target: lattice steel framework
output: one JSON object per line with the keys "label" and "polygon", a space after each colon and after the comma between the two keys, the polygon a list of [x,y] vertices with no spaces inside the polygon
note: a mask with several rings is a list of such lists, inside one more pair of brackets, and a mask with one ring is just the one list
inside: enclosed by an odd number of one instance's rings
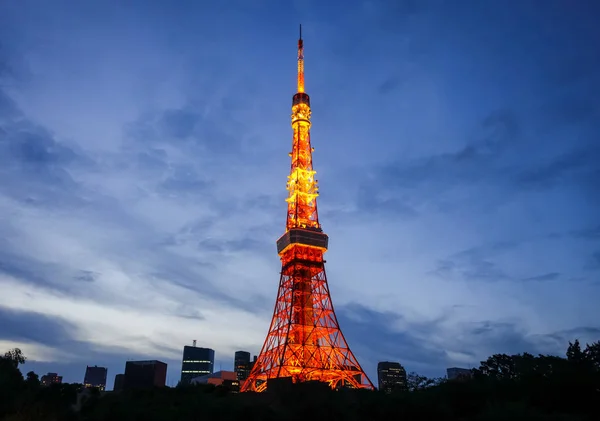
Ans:
{"label": "lattice steel framework", "polygon": [[341,331],[334,310],[328,286],[323,257],[328,245],[328,236],[322,231],[318,218],[317,205],[318,187],[312,163],[312,149],[310,140],[311,114],[310,99],[304,90],[304,62],[301,26],[298,44],[298,69],[297,92],[293,97],[292,116],[293,139],[291,156],[291,168],[287,186],[288,191],[286,231],[277,242],[278,253],[282,263],[280,282],[273,316],[265,342],[248,378],[242,386],[241,391],[265,391],[269,379],[287,377],[296,382],[315,380],[326,382],[334,389],[342,387],[373,389],[373,385],[366,375],[350,349]]}

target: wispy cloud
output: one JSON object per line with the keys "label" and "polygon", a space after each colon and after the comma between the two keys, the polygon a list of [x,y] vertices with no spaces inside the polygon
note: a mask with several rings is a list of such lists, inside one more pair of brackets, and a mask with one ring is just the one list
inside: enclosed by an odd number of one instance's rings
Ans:
{"label": "wispy cloud", "polygon": [[530,331],[517,319],[498,320],[494,321],[476,318],[466,321],[461,320],[460,315],[464,308],[457,306],[445,309],[443,317],[429,319],[425,317],[417,321],[405,316],[401,313],[374,311],[358,304],[354,303],[340,309],[340,322],[351,347],[363,360],[368,362],[371,379],[376,379],[376,373],[371,369],[381,360],[400,360],[410,369],[432,376],[441,376],[440,371],[433,368],[455,366],[476,367],[482,359],[495,353],[515,354],[525,352],[536,353],[549,353],[564,355],[569,338],[578,337],[583,343],[593,341],[600,333],[600,328],[590,327],[578,327],[563,331],[536,333]]}
{"label": "wispy cloud", "polygon": [[524,281],[552,281],[557,279],[560,277],[560,273],[554,272],[550,272],[552,273],[547,273],[527,278],[524,279]]}

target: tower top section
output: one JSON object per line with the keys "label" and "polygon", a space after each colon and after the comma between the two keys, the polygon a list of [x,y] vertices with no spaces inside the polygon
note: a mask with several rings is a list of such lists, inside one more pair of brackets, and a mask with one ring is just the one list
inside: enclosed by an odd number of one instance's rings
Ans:
{"label": "tower top section", "polygon": [[[293,131],[292,153],[290,151],[291,163],[291,168],[287,186],[289,193],[287,200],[288,208],[286,234],[292,229],[306,229],[321,232],[317,211],[317,204],[318,188],[312,163],[312,150],[310,139],[311,116],[310,101],[308,94],[304,92],[303,40],[300,28],[300,37],[298,41],[298,91],[293,95],[291,120]],[[293,237],[289,237],[286,241],[290,244],[310,240]],[[326,245],[320,243],[319,247],[326,250]],[[277,243],[285,248],[285,243]]]}
{"label": "tower top section", "polygon": [[297,73],[298,71],[297,80],[297,93],[293,97],[292,105],[305,104],[310,107],[310,100],[309,96],[305,92],[304,65],[304,51],[302,35],[302,28],[300,24],[300,29],[298,43],[298,52]]}
{"label": "tower top section", "polygon": [[304,78],[304,58],[302,34],[302,28],[300,23],[300,30],[298,44],[298,66],[297,89],[297,93],[305,93]]}

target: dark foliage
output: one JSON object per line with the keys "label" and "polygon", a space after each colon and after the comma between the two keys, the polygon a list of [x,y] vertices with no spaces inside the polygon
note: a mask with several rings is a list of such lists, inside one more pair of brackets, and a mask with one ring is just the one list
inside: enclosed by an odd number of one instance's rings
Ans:
{"label": "dark foliage", "polygon": [[425,420],[530,421],[583,421],[600,419],[600,341],[587,345],[584,350],[577,340],[569,345],[565,359],[555,356],[523,354],[514,355],[496,354],[481,362],[480,368],[472,370],[472,376],[455,380],[429,379],[411,372],[408,380],[409,390],[386,394],[379,392],[348,390],[334,392],[318,384],[299,384],[288,390],[261,394],[235,394],[224,388],[210,385],[123,391],[119,393],[82,389],[81,385],[61,384],[43,387],[35,373],[29,372],[24,379],[18,367],[25,361],[19,350],[13,350],[0,359],[0,420],[15,421],[43,420],[56,421],[133,421],[258,420],[262,421],[281,420],[299,421],[308,419],[312,421],[344,419],[348,421],[403,419],[413,421]]}

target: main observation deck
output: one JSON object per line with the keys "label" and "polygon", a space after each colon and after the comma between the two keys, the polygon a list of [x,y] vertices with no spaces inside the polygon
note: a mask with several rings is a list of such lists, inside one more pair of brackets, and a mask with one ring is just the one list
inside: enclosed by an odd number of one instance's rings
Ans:
{"label": "main observation deck", "polygon": [[278,254],[282,254],[287,248],[297,244],[318,248],[326,251],[328,247],[328,236],[319,229],[305,228],[292,228],[280,237],[277,241],[277,248]]}

